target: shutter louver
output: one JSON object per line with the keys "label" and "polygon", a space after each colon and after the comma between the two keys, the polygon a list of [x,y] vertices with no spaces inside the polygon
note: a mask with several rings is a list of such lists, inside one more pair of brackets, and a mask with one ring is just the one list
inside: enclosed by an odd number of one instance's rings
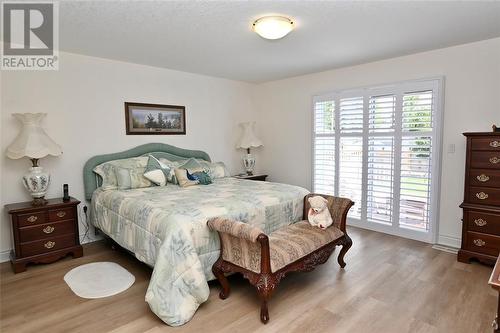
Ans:
{"label": "shutter louver", "polygon": [[423,92],[417,92],[407,93],[403,96],[402,119],[402,128],[403,132],[409,131],[412,132],[429,132],[433,130],[432,113],[432,106],[433,104],[432,91],[425,91]]}
{"label": "shutter louver", "polygon": [[391,223],[392,219],[393,191],[393,164],[394,137],[369,137],[368,144],[368,170],[367,191],[367,219],[374,222]]}
{"label": "shutter louver", "polygon": [[362,133],[363,129],[363,97],[356,97],[352,98],[344,98],[340,100],[340,133]]}
{"label": "shutter louver", "polygon": [[430,179],[431,157],[431,137],[404,137],[402,141],[401,164],[400,204],[399,225],[407,227],[428,230],[430,198],[430,187],[431,183]]}
{"label": "shutter louver", "polygon": [[315,170],[314,179],[314,190],[319,193],[334,195],[335,173],[335,137],[316,137],[314,144],[315,153],[314,160],[314,166]]}
{"label": "shutter louver", "polygon": [[335,139],[334,135],[335,125],[335,105],[334,101],[328,100],[316,101],[314,104],[314,130],[315,134],[314,141],[314,180],[313,187],[318,193],[329,194],[334,194],[335,174]]}
{"label": "shutter louver", "polygon": [[394,132],[395,110],[395,95],[389,95],[387,96],[374,96],[370,97],[369,114],[369,133]]}
{"label": "shutter louver", "polygon": [[363,142],[362,137],[341,137],[340,142],[339,181],[339,196],[349,198],[355,202],[356,204],[348,213],[350,217],[360,218],[361,214],[362,182],[362,164]]}
{"label": "shutter louver", "polygon": [[335,126],[334,121],[334,101],[319,101],[314,103],[314,117],[315,121],[314,128],[315,134],[325,134],[329,133],[333,135]]}

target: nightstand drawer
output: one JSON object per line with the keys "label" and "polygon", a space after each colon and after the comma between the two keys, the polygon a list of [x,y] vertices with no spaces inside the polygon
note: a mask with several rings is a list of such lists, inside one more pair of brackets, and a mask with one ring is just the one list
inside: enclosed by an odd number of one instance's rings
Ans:
{"label": "nightstand drawer", "polygon": [[75,236],[73,234],[57,237],[48,238],[43,240],[24,243],[20,243],[21,253],[24,258],[25,257],[53,251],[70,247],[75,245]]}
{"label": "nightstand drawer", "polygon": [[56,221],[60,221],[64,220],[73,219],[75,215],[75,209],[71,207],[72,208],[65,208],[50,210],[48,211],[49,217],[49,221],[51,222]]}
{"label": "nightstand drawer", "polygon": [[47,214],[43,211],[39,211],[41,212],[36,212],[25,214],[19,214],[18,217],[18,222],[19,226],[23,227],[24,226],[29,226],[41,224],[47,222],[46,215]]}
{"label": "nightstand drawer", "polygon": [[47,238],[51,238],[68,234],[75,234],[75,220],[67,220],[65,221],[55,222],[49,223],[28,227],[24,227],[19,229],[19,235],[21,243],[39,240]]}

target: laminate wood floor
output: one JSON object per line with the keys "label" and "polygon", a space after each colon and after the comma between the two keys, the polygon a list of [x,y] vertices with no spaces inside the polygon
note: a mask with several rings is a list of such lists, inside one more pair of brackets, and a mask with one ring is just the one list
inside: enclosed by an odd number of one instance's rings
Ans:
{"label": "laminate wood floor", "polygon": [[[167,326],[152,313],[144,299],[151,272],[149,268],[125,253],[111,250],[103,241],[84,246],[84,257],[77,259],[68,258],[49,265],[30,266],[27,272],[14,275],[8,262],[0,265],[1,289],[0,332],[84,332],[88,333],[109,332],[298,332],[381,332],[388,333],[418,332],[433,333],[437,332],[492,333],[491,323],[496,311],[497,296],[486,283],[493,268],[476,263],[468,264],[457,263],[455,255],[435,250],[427,244],[355,228],[349,228],[354,244],[346,257],[347,267],[341,271],[333,257],[324,265],[312,272],[291,274],[284,279],[270,302],[270,322],[264,326],[259,320],[259,301],[252,287],[239,276],[231,276],[232,295],[225,301],[218,299],[218,282],[210,282],[210,298],[199,309],[191,321],[182,327],[174,328]],[[79,265],[98,261],[115,261],[137,276],[135,284],[125,292],[109,298],[90,300],[81,299],[72,293],[63,280],[64,273]]]}

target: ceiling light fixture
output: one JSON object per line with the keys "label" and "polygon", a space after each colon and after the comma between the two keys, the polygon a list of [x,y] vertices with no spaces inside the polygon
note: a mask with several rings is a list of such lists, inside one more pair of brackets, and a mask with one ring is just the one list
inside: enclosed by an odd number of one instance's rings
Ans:
{"label": "ceiling light fixture", "polygon": [[279,16],[268,16],[257,19],[253,24],[253,30],[259,35],[264,38],[273,40],[282,38],[286,36],[289,32],[293,30],[294,22],[290,19],[285,17]]}

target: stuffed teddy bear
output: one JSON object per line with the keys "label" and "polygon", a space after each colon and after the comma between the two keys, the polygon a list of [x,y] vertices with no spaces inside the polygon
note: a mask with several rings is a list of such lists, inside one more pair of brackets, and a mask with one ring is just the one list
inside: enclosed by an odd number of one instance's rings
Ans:
{"label": "stuffed teddy bear", "polygon": [[310,205],[308,213],[308,221],[312,226],[316,226],[322,229],[325,229],[330,226],[333,222],[331,215],[327,206],[328,200],[321,196],[314,196],[307,199]]}

